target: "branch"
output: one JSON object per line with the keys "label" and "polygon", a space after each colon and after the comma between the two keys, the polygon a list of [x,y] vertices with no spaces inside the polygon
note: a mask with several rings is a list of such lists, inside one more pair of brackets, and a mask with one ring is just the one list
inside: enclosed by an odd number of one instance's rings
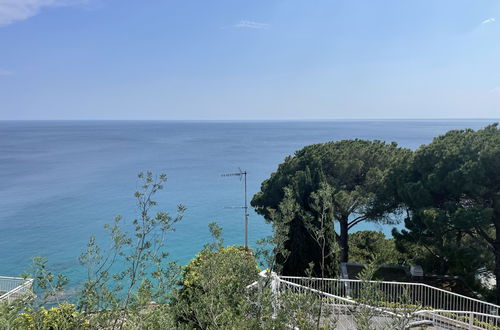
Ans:
{"label": "branch", "polygon": [[424,245],[421,246],[423,247],[430,253],[436,257],[440,259],[446,259],[442,257],[438,254],[434,252],[428,247],[424,244]]}
{"label": "branch", "polygon": [[360,216],[352,220],[348,225],[348,230],[349,230],[356,225],[361,222],[367,219],[367,216],[365,215],[361,216]]}
{"label": "branch", "polygon": [[475,226],[476,231],[478,232],[480,236],[486,240],[489,244],[494,245],[495,240],[482,229],[479,227]]}
{"label": "branch", "polygon": [[354,212],[355,208],[359,205],[357,205],[359,198],[359,197],[355,199],[352,203],[351,207],[349,209],[349,213],[350,213]]}
{"label": "branch", "polygon": [[[469,235],[472,239],[478,243],[483,244],[484,242],[484,240],[483,240],[471,231],[469,230],[463,230],[465,233]],[[494,253],[496,253],[493,245],[491,243],[490,246],[488,248]]]}

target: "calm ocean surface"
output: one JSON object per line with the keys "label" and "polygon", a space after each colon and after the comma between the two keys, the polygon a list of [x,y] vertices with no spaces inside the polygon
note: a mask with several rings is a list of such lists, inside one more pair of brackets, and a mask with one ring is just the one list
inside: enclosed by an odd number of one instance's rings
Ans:
{"label": "calm ocean surface", "polygon": [[[126,224],[130,224],[135,213],[135,202],[133,194],[137,186],[136,173],[148,170],[169,175],[166,187],[156,198],[162,208],[173,213],[180,202],[188,208],[185,217],[170,236],[167,246],[172,258],[184,263],[194,256],[209,238],[207,224],[215,220],[223,227],[225,242],[229,244],[241,244],[244,238],[242,210],[223,208],[229,206],[240,206],[243,202],[243,184],[236,178],[222,178],[221,173],[238,171],[238,166],[248,171],[249,197],[258,191],[262,181],[272,173],[287,155],[308,144],[354,138],[396,141],[399,145],[413,149],[431,141],[433,137],[451,129],[468,128],[481,128],[495,120],[417,121],[352,121],[293,122],[216,122],[80,121],[0,122],[0,275],[15,276],[26,270],[32,256],[46,256],[54,269],[69,276],[74,284],[82,280],[83,272],[76,259],[84,249],[89,236],[94,235],[103,241],[107,237],[102,225],[112,222],[115,215],[123,215]],[[249,239],[251,244],[270,233],[270,228],[259,215],[251,213]],[[362,224],[357,229],[375,229],[389,233],[392,227]]]}

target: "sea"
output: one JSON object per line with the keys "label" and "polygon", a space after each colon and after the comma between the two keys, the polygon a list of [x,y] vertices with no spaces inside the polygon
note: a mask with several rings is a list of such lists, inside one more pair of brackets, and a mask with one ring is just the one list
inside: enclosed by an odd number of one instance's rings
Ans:
{"label": "sea", "polygon": [[[499,120],[465,120],[342,120],[320,121],[0,121],[0,276],[16,276],[29,270],[32,257],[39,256],[46,258],[52,271],[66,275],[70,280],[70,286],[77,287],[84,279],[86,270],[78,264],[78,257],[85,250],[89,237],[94,236],[105,250],[109,245],[108,235],[103,227],[118,215],[122,215],[125,228],[129,228],[138,211],[133,193],[139,188],[138,173],[144,171],[167,174],[166,188],[155,196],[159,209],[175,215],[178,203],[187,207],[184,216],[167,238],[166,248],[173,260],[185,265],[210,239],[208,224],[214,220],[222,227],[225,245],[244,244],[244,211],[240,208],[244,203],[244,184],[236,177],[226,177],[221,174],[247,171],[249,200],[259,190],[261,183],[273,173],[284,159],[306,145],[354,138],[397,142],[400,146],[415,149],[449,130],[467,128],[478,129]],[[271,228],[262,217],[250,210],[249,225],[249,245],[255,248],[256,241],[271,234]],[[355,230],[379,230],[389,236],[393,226],[362,223]]]}

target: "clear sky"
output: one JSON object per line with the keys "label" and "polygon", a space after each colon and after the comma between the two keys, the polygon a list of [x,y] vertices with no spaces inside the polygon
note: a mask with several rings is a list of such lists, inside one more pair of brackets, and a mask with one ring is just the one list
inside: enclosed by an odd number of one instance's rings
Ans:
{"label": "clear sky", "polygon": [[306,0],[302,1],[244,0],[0,0],[0,119],[323,119],[356,118],[500,118],[500,0]]}

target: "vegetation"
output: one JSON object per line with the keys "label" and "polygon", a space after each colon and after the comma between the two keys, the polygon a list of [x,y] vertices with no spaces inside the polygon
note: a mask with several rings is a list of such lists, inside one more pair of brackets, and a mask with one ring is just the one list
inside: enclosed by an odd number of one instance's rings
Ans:
{"label": "vegetation", "polygon": [[375,258],[378,264],[387,265],[399,265],[408,262],[409,257],[397,250],[394,238],[387,239],[383,233],[374,231],[360,231],[349,234],[349,239],[350,261],[352,262],[365,264],[369,263]]}
{"label": "vegetation", "polygon": [[[306,147],[284,161],[270,177],[262,183],[261,191],[254,196],[252,203],[263,216],[277,228],[275,237],[284,248],[286,257],[277,256],[276,263],[281,266],[282,273],[303,275],[310,262],[315,263],[315,276],[321,276],[320,263],[336,270],[335,261],[349,261],[365,263],[375,254],[381,264],[420,264],[428,274],[460,275],[468,287],[487,296],[487,291],[477,280],[478,276],[493,271],[500,281],[500,237],[499,203],[500,179],[500,136],[498,127],[495,123],[479,131],[467,130],[451,131],[413,152],[383,143],[357,140],[326,143]],[[395,239],[385,239],[381,233],[361,232],[346,236],[353,226],[362,221],[375,221],[390,223],[404,218],[406,229],[392,232]],[[340,257],[335,253],[335,237],[340,245]],[[338,234],[334,228],[338,222],[340,230]],[[317,238],[324,240],[321,248]],[[326,229],[324,218],[329,219]],[[327,270],[327,276],[335,275]],[[317,198],[323,196],[319,205]],[[500,290],[495,296],[500,297]]]}
{"label": "vegetation", "polygon": [[455,130],[434,139],[432,143],[417,150],[409,162],[403,162],[395,169],[391,178],[392,182],[396,182],[394,194],[401,204],[407,208],[408,212],[405,223],[407,229],[393,232],[400,247],[408,247],[423,251],[426,258],[425,265],[427,269],[444,274],[451,272],[465,276],[471,282],[477,273],[491,269],[491,261],[495,260],[494,272],[497,280],[496,302],[500,304],[500,128],[495,124],[477,131],[469,130]]}
{"label": "vegetation", "polygon": [[[181,220],[185,207],[178,205],[178,214],[174,217],[163,211],[158,211],[151,216],[152,208],[158,206],[153,196],[162,189],[166,179],[165,175],[154,177],[152,173],[139,173],[140,190],[135,193],[138,210],[138,217],[132,221],[133,227],[132,233],[125,232],[121,225],[121,217],[116,217],[114,223],[105,227],[110,233],[112,244],[110,251],[103,251],[96,242],[95,238],[90,238],[86,251],[79,258],[80,264],[87,268],[87,280],[78,296],[78,311],[89,314],[98,311],[103,311],[94,315],[93,322],[101,327],[123,329],[126,325],[126,320],[133,319],[140,325],[146,315],[142,313],[153,301],[157,304],[167,304],[171,289],[178,276],[178,268],[175,263],[167,262],[168,254],[164,248],[168,233],[174,229],[173,225]],[[113,272],[118,262],[122,268]]]}
{"label": "vegetation", "polygon": [[[29,274],[24,275],[34,278],[34,288],[37,298],[27,297],[23,304],[15,304],[9,307],[6,315],[18,314],[6,327],[34,329],[72,329],[76,328],[133,329],[144,329],[160,323],[173,325],[173,319],[157,312],[167,310],[172,287],[176,283],[179,273],[179,268],[175,263],[167,261],[168,255],[164,248],[168,232],[173,231],[173,225],[181,220],[184,209],[183,205],[178,207],[178,213],[174,218],[161,210],[151,215],[152,209],[158,206],[153,196],[162,189],[166,179],[165,175],[154,176],[150,173],[139,173],[140,190],[135,193],[138,209],[137,218],[132,221],[133,229],[131,233],[124,230],[121,217],[116,217],[114,223],[104,227],[109,231],[112,244],[110,250],[103,250],[97,243],[94,237],[90,238],[86,251],[79,258],[80,264],[87,269],[87,279],[82,288],[73,299],[77,302],[76,306],[60,301],[65,296],[63,291],[67,280],[64,276],[54,274],[47,270],[46,259],[35,258]],[[44,306],[48,304],[58,305],[47,310]]]}
{"label": "vegetation", "polygon": [[[183,268],[170,260],[166,248],[167,239],[186,209],[180,205],[175,216],[159,210],[154,198],[166,181],[166,175],[139,174],[140,190],[135,193],[138,207],[132,230],[126,230],[120,217],[105,227],[110,233],[111,249],[102,249],[93,236],[78,261],[87,270],[87,280],[69,304],[63,289],[68,281],[63,275],[51,273],[44,258],[35,257],[27,276],[34,278],[34,287],[37,297],[27,296],[10,304],[0,303],[0,329],[282,329],[286,328],[317,329],[334,328],[339,321],[328,307],[330,299],[312,290],[278,290],[271,271],[260,277],[257,264],[282,274],[296,274],[317,277],[335,277],[341,260],[368,264],[358,275],[364,284],[349,308],[358,329],[371,329],[380,312],[369,306],[382,307],[388,316],[386,328],[401,329],[407,327],[415,311],[423,308],[402,293],[398,302],[384,302],[383,294],[372,280],[377,278],[377,264],[421,264],[428,273],[461,275],[470,287],[486,293],[477,280],[477,274],[494,270],[497,280],[496,300],[500,303],[500,131],[496,124],[477,131],[469,130],[451,131],[413,152],[384,142],[355,140],[326,143],[306,147],[287,159],[262,185],[261,191],[254,196],[252,204],[273,226],[273,236],[262,239],[256,252],[239,246],[224,246],[221,228],[214,223],[208,225],[213,239]],[[394,222],[403,213],[406,229],[393,232],[394,238],[386,238],[382,233],[371,231],[348,232],[362,221]],[[338,221],[340,233],[335,230]]]}
{"label": "vegetation", "polygon": [[[208,245],[193,259],[184,267],[182,277],[174,296],[173,305],[176,321],[191,328],[214,329],[242,328],[246,318],[245,312],[248,308],[248,303],[246,295],[246,286],[257,280],[258,268],[252,251],[240,246],[232,246],[224,247],[220,229],[215,223],[211,223],[210,229],[214,242]],[[242,325],[237,328],[237,324]]]}
{"label": "vegetation", "polygon": [[[295,156],[286,158],[275,173],[262,183],[261,190],[253,198],[251,204],[270,222],[274,224],[284,222],[283,218],[272,211],[278,209],[281,203],[292,201],[296,206],[292,219],[285,222],[289,228],[286,247],[290,252],[290,257],[286,260],[279,260],[283,265],[283,273],[293,275],[303,275],[310,261],[318,265],[321,258],[314,239],[307,234],[310,230],[306,227],[312,225],[317,227],[322,215],[315,207],[314,195],[325,189],[331,189],[331,208],[325,235],[328,239],[325,248],[330,251],[334,245],[333,240],[337,238],[340,248],[340,262],[347,262],[349,258],[348,232],[363,221],[376,221],[388,223],[394,220],[388,218],[389,211],[395,211],[384,204],[384,209],[376,202],[378,194],[382,193],[383,182],[390,167],[411,151],[397,147],[396,143],[389,144],[379,141],[345,140],[308,146],[296,152]],[[339,235],[334,231],[334,221],[338,222],[340,229]],[[332,256],[326,261],[333,264]]]}
{"label": "vegetation", "polygon": [[47,310],[43,306],[38,310],[31,308],[27,308],[16,320],[15,326],[22,329],[38,330],[39,329],[91,329],[90,321],[86,319],[83,314],[76,311],[75,306],[66,302],[64,302],[56,307],[53,307]]}

